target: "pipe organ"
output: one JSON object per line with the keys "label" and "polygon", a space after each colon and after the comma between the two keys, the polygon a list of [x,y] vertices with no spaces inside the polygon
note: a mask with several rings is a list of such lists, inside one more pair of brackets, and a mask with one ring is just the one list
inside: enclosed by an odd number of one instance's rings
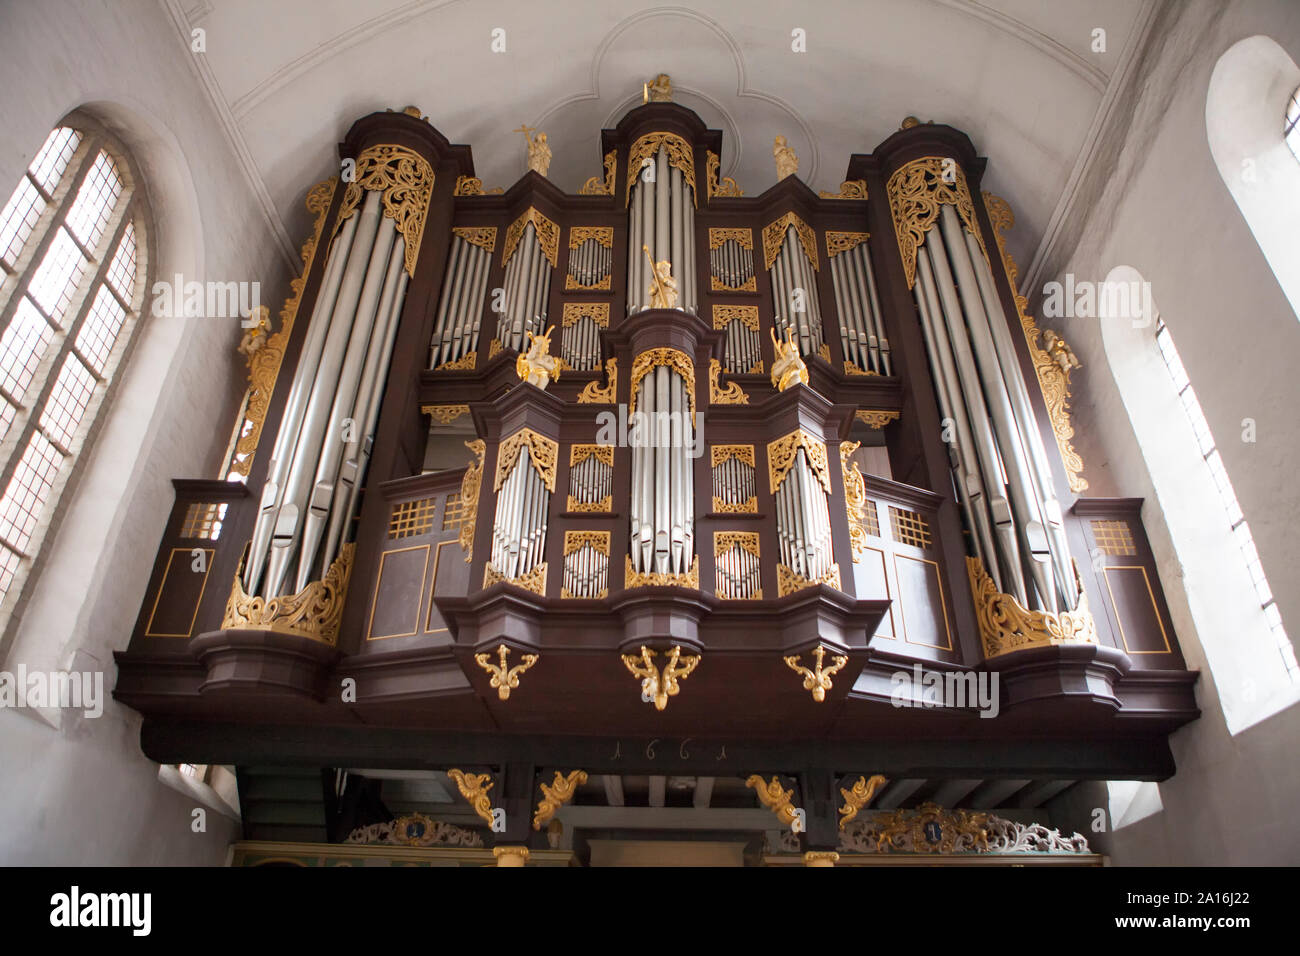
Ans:
{"label": "pipe organ", "polygon": [[[993,776],[1024,776],[1039,751],[1017,750],[1022,735],[1059,739],[1116,779],[1158,778],[1167,734],[1197,712],[1136,499],[1088,496],[1069,412],[1071,364],[1044,349],[1005,248],[1009,204],[978,189],[985,162],[960,130],[912,121],[868,153],[852,155],[839,191],[816,193],[794,173],[739,187],[723,170],[724,136],[667,96],[661,76],[655,96],[602,132],[598,174],[573,195],[546,177],[542,137],[529,140],[536,168],[507,190],[484,191],[468,148],[450,143],[417,111],[375,113],[356,122],[340,149],[358,164],[355,181],[314,187],[304,270],[264,344],[251,350],[238,448],[248,483],[182,479],[128,650],[118,656],[117,697],[146,714],[146,737],[219,722],[227,750],[158,753],[163,760],[267,762],[250,722],[304,726],[325,748],[335,727],[388,748],[405,728],[433,735],[421,767],[476,733],[525,738],[541,764],[621,774],[615,757],[673,737],[654,773],[718,774],[787,764],[771,740],[795,741],[819,773],[872,771],[905,777],[953,761],[952,738]],[[954,703],[920,721],[895,705],[899,672],[999,679],[1001,715],[990,721]],[[515,805],[501,840],[527,841],[529,813]],[[892,767],[858,766],[863,747],[900,755]],[[1068,779],[1069,768],[1041,767],[1044,780]],[[793,167],[788,143],[775,151],[785,173]]]}

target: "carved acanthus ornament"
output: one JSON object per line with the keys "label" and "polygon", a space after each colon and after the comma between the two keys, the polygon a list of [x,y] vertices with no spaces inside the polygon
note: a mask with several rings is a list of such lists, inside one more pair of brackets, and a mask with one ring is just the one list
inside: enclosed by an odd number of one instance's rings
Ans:
{"label": "carved acanthus ornament", "polygon": [[823,190],[819,192],[819,198],[826,199],[853,200],[865,201],[868,197],[866,180],[842,181],[839,194]]}
{"label": "carved acanthus ornament", "polygon": [[629,153],[627,184],[626,204],[630,198],[632,187],[643,168],[643,161],[648,158],[652,159],[657,156],[661,147],[665,149],[669,165],[680,170],[686,183],[690,187],[695,206],[699,207],[694,168],[694,156],[692,146],[679,135],[669,132],[656,132],[644,135],[633,143]]}
{"label": "carved acanthus ornament", "polygon": [[1022,329],[1039,383],[1052,427],[1064,464],[1070,489],[1077,494],[1087,490],[1090,484],[1082,477],[1084,462],[1071,443],[1074,433],[1070,417],[1070,363],[1061,363],[1039,345],[1040,331],[1027,311],[1027,298],[1020,294],[1017,287],[1018,267],[1007,249],[1004,233],[1014,226],[1014,214],[1006,201],[989,192],[984,192],[983,197],[1015,303]]}
{"label": "carved acanthus ornament", "polygon": [[719,378],[722,370],[720,360],[716,359],[710,359],[709,377],[710,385],[710,403],[730,405],[739,404],[748,404],[749,398],[737,382],[730,382],[724,387],[719,384]]}
{"label": "carved acanthus ornament", "polygon": [[795,463],[798,449],[803,447],[809,464],[828,496],[832,494],[825,443],[800,428],[767,444],[767,451],[771,494],[775,494]]}
{"label": "carved acanthus ornament", "polygon": [[907,163],[893,173],[887,183],[892,218],[909,288],[914,286],[917,254],[928,232],[936,224],[942,204],[953,204],[965,226],[987,255],[982,235],[976,223],[971,196],[961,167],[952,158],[932,156],[920,158]]}
{"label": "carved acanthus ornament", "polygon": [[495,251],[497,227],[453,227],[453,234],[471,244],[479,247],[491,254]]}
{"label": "carved acanthus ornament", "polygon": [[459,543],[463,550],[465,563],[469,563],[472,559],[476,523],[483,472],[486,444],[480,439],[463,442],[475,456],[475,462],[468,466],[462,480],[460,496],[462,510],[459,537]]}
{"label": "carved acanthus ornament", "polygon": [[415,813],[399,817],[389,822],[378,823],[354,829],[343,842],[349,844],[373,845],[382,844],[424,848],[438,846],[483,848],[482,838],[473,831],[440,821],[436,821],[421,813]]}
{"label": "carved acanthus ornament", "polygon": [[757,306],[737,305],[713,305],[712,310],[712,321],[714,330],[723,330],[733,321],[740,321],[747,330],[757,333],[759,329],[759,310]]}
{"label": "carved acanthus ornament", "polygon": [[491,676],[490,687],[497,690],[499,699],[503,701],[508,700],[511,690],[518,689],[521,675],[535,664],[540,656],[536,654],[524,654],[521,659],[521,663],[511,668],[508,664],[509,648],[503,643],[497,647],[498,663],[492,664],[488,653],[478,653],[474,655],[475,662]]}
{"label": "carved acanthus ornament", "polygon": [[430,415],[433,421],[441,425],[447,425],[456,419],[469,413],[469,405],[427,405],[421,406],[421,413]]}
{"label": "carved acanthus ornament", "polygon": [[773,344],[774,360],[770,375],[770,380],[779,393],[797,384],[807,385],[809,376],[806,364],[800,354],[794,338],[795,332],[792,326],[788,330],[785,341],[777,337],[775,327],[769,331]]}
{"label": "carved acanthus ornament", "polygon": [[457,180],[453,195],[457,197],[466,196],[497,195],[503,194],[503,187],[498,187],[487,189],[483,187],[482,179],[465,175],[460,175]]}
{"label": "carved acanthus ornament", "polygon": [[563,304],[561,327],[568,328],[575,324],[583,317],[589,318],[600,328],[607,329],[609,325],[610,306],[608,302],[592,303],[568,302]]}
{"label": "carved acanthus ornament", "polygon": [[605,361],[605,368],[607,384],[601,387],[597,381],[589,382],[578,395],[577,402],[581,404],[614,404],[617,385],[617,360],[614,356]]}
{"label": "carved acanthus ornament", "polygon": [[500,491],[501,487],[515,463],[522,448],[528,448],[532,464],[544,482],[549,491],[554,492],[558,449],[558,443],[528,428],[523,428],[501,442],[499,446],[496,473],[494,481],[494,492]]}
{"label": "carved acanthus ornament", "polygon": [[803,689],[811,691],[814,702],[824,702],[827,691],[833,689],[832,677],[849,663],[846,655],[834,655],[831,667],[823,667],[826,648],[819,643],[812,652],[815,659],[814,667],[810,668],[800,664],[801,655],[784,656],[783,659],[788,667],[803,678]]}
{"label": "carved acanthus ornament", "polygon": [[338,181],[337,177],[332,177],[310,188],[305,201],[306,209],[316,215],[312,234],[304,243],[300,251],[303,267],[301,274],[290,282],[291,293],[280,310],[280,330],[268,336],[259,347],[246,352],[249,380],[241,430],[228,471],[248,477],[283,359],[285,347],[292,332],[306,281],[311,269]]}
{"label": "carved acanthus ornament", "polygon": [[673,645],[668,654],[668,658],[661,670],[652,662],[657,653],[642,645],[639,655],[619,655],[629,672],[635,677],[641,679],[642,694],[643,700],[652,701],[656,710],[662,711],[667,707],[668,698],[679,693],[679,681],[686,679],[700,663],[701,655],[683,655],[680,645]]}
{"label": "carved acanthus ornament", "polygon": [[840,788],[840,792],[845,801],[845,805],[837,810],[841,816],[839,823],[839,829],[844,830],[845,826],[856,817],[860,810],[867,806],[878,790],[887,783],[887,779],[882,775],[877,774],[867,778],[861,775],[850,789]]}
{"label": "carved acanthus ornament", "polygon": [[527,590],[545,597],[547,570],[547,563],[543,562],[537,565],[529,572],[516,578],[507,578],[488,561],[485,565],[483,587],[485,589],[498,582],[504,582]]}
{"label": "carved acanthus ornament", "polygon": [[603,163],[604,171],[604,177],[589,177],[579,191],[580,195],[613,195],[614,191],[616,160],[617,155],[616,151],[610,151],[605,155]]}
{"label": "carved acanthus ornament", "polygon": [[783,564],[777,564],[778,597],[784,597],[798,591],[824,584],[839,590],[843,590],[838,564],[832,564],[821,576],[814,580],[805,578]]}
{"label": "carved acanthus ornament", "polygon": [[988,851],[988,831],[989,813],[973,813],[963,810],[945,810],[933,803],[926,802],[915,810],[902,810],[880,815],[872,822],[876,843],[876,852],[930,853],[943,854]]}
{"label": "carved acanthus ornament", "polygon": [[1075,568],[1079,591],[1079,600],[1075,610],[1056,613],[1027,610],[1011,595],[998,592],[995,584],[979,558],[968,556],[966,560],[985,659],[1028,648],[1079,643],[1098,644],[1095,621],[1090,611],[1086,594]]}
{"label": "carved acanthus ornament", "polygon": [[869,239],[869,233],[848,231],[826,231],[825,240],[828,258],[833,258],[842,253],[848,251],[865,242]]}
{"label": "carved acanthus ornament", "polygon": [[477,353],[472,351],[466,354],[460,359],[442,364],[435,369],[435,371],[450,371],[473,370],[476,364],[477,357]]}
{"label": "carved acanthus ornament", "polygon": [[718,198],[729,198],[740,197],[744,195],[743,189],[739,187],[735,179],[731,177],[720,177],[720,157],[711,151],[706,151],[706,179],[709,199]]}
{"label": "carved acanthus ornament", "polygon": [[648,587],[662,587],[667,586],[699,590],[698,556],[694,557],[690,569],[683,573],[636,572],[632,567],[630,556],[625,555],[625,589]]}
{"label": "carved acanthus ornament", "polygon": [[695,382],[695,371],[693,362],[687,354],[678,349],[665,347],[646,350],[637,355],[631,371],[629,417],[636,411],[638,391],[638,387],[642,379],[654,368],[661,365],[666,365],[683,379],[688,399],[692,427],[696,425]]}
{"label": "carved acanthus ornament", "polygon": [[858,409],[855,413],[855,418],[873,429],[879,430],[885,427],[889,422],[899,420],[901,416],[901,411]]}
{"label": "carved acanthus ornament", "polygon": [[[614,465],[614,449],[612,445],[584,444],[571,444],[570,470],[588,458],[594,457],[603,464],[612,469]],[[597,501],[583,502],[578,500],[570,493],[567,497],[566,510],[570,512],[595,513],[607,513],[612,511],[613,495],[607,495]],[[566,532],[566,550],[570,539],[568,535],[589,534],[603,534],[608,536],[608,532]],[[608,546],[603,553],[608,555]],[[567,549],[564,555],[571,553]]]}
{"label": "carved acanthus ornament", "polygon": [[222,621],[222,629],[231,630],[257,629],[302,637],[331,646],[336,646],[355,552],[355,542],[350,542],[342,546],[338,556],[331,564],[321,580],[311,582],[298,593],[268,598],[249,596],[242,586],[243,561],[237,570]]}
{"label": "carved acanthus ornament", "polygon": [[851,457],[862,443],[845,441],[840,443],[840,452],[845,493],[847,519],[854,561],[867,549],[867,534],[864,521],[864,513],[867,503],[864,478],[856,462],[852,461]]}
{"label": "carved acanthus ornament", "polygon": [[734,547],[738,547],[757,558],[761,558],[761,547],[759,534],[755,532],[724,531],[714,533],[715,558],[720,556]]}
{"label": "carved acanthus ornament", "polygon": [[588,774],[582,770],[575,770],[564,776],[556,770],[553,782],[550,786],[543,784],[539,785],[544,798],[539,803],[533,819],[533,829],[538,830],[553,817],[559,808],[573,798],[578,786],[587,782]]}
{"label": "carved acanthus ornament", "polygon": [[384,216],[393,219],[395,227],[405,240],[405,270],[413,277],[426,220],[428,205],[434,185],[434,170],[425,158],[407,147],[394,145],[376,145],[363,150],[356,159],[355,178],[348,184],[334,228],[336,234],[343,223],[356,211],[364,190],[381,191]]}
{"label": "carved acanthus ornament", "polygon": [[765,268],[771,269],[784,243],[787,230],[793,226],[807,258],[814,269],[819,271],[819,259],[815,233],[802,219],[793,212],[789,212],[763,228],[763,251]]}
{"label": "carved acanthus ornament", "polygon": [[581,531],[565,531],[563,554],[566,557],[588,546],[598,553],[608,557],[610,553],[610,541],[611,533],[607,531],[579,530]]}
{"label": "carved acanthus ornament", "polygon": [[746,778],[746,787],[754,789],[761,804],[772,812],[783,826],[788,827],[796,820],[798,808],[793,805],[794,789],[787,790],[781,785],[779,777],[773,776],[770,781],[766,781],[759,775],[755,774]]}
{"label": "carved acanthus ornament", "polygon": [[510,261],[527,226],[531,222],[535,228],[538,243],[552,268],[557,268],[560,227],[534,207],[530,207],[508,227],[503,245],[502,263],[503,267]]}
{"label": "carved acanthus ornament", "polygon": [[479,817],[485,820],[489,825],[493,823],[493,810],[488,793],[494,785],[490,774],[486,773],[481,774],[465,773],[453,767],[447,771],[448,776],[455,782],[461,795],[471,806]]}

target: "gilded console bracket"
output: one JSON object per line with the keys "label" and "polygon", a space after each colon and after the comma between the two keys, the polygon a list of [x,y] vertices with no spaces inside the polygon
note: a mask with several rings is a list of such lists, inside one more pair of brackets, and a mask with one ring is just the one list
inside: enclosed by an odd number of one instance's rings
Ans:
{"label": "gilded console bracket", "polygon": [[819,643],[812,652],[815,659],[814,668],[809,668],[800,664],[801,655],[785,656],[783,659],[788,667],[803,678],[803,689],[811,691],[813,700],[817,702],[824,702],[827,691],[833,688],[832,677],[847,665],[849,659],[843,655],[833,655],[833,664],[829,667],[823,667],[826,648]]}
{"label": "gilded console bracket", "polygon": [[1067,644],[1098,644],[1095,622],[1089,608],[1086,594],[1079,580],[1079,602],[1074,611],[1056,613],[1027,610],[1010,595],[998,592],[995,584],[978,557],[966,557],[977,619],[986,660],[1023,649]]}
{"label": "gilded console bracket", "polygon": [[642,699],[653,703],[656,710],[662,711],[667,707],[668,698],[679,693],[679,681],[687,678],[700,663],[701,655],[683,655],[681,645],[673,645],[668,654],[668,659],[661,670],[652,662],[657,653],[641,645],[639,655],[620,655],[623,662],[633,677],[641,679]]}
{"label": "gilded console bracket", "polygon": [[493,809],[488,793],[494,785],[490,774],[486,773],[481,774],[465,773],[453,767],[447,771],[447,775],[455,782],[461,795],[471,806],[479,817],[485,820],[490,826],[493,822]]}
{"label": "gilded console bracket", "polygon": [[867,778],[861,775],[850,789],[841,788],[840,792],[845,801],[845,805],[837,810],[841,817],[839,821],[839,829],[843,830],[847,824],[857,816],[858,812],[868,805],[880,788],[887,784],[887,779],[882,775],[877,774]]}
{"label": "gilded console bracket", "polygon": [[355,542],[349,542],[343,546],[321,580],[311,582],[298,593],[267,598],[249,596],[242,586],[243,561],[237,569],[221,625],[224,630],[264,630],[303,637],[334,647],[337,643],[355,550]]}
{"label": "gilded console bracket", "polygon": [[746,787],[754,789],[761,804],[772,812],[783,826],[791,826],[799,817],[800,810],[793,805],[794,789],[787,790],[781,785],[779,777],[774,775],[770,781],[765,781],[762,776],[755,774],[746,778]]}
{"label": "gilded console bracket", "polygon": [[499,664],[491,664],[488,653],[478,653],[473,656],[479,666],[491,676],[490,687],[497,690],[499,699],[503,701],[508,700],[511,690],[518,689],[521,675],[535,664],[540,656],[536,654],[524,654],[521,659],[521,663],[511,668],[508,664],[509,648],[503,642],[497,649]]}
{"label": "gilded console bracket", "polygon": [[543,795],[533,819],[533,830],[540,830],[544,824],[551,820],[559,808],[573,798],[578,786],[587,782],[588,776],[587,771],[575,770],[564,776],[556,770],[552,785],[541,784],[540,788]]}

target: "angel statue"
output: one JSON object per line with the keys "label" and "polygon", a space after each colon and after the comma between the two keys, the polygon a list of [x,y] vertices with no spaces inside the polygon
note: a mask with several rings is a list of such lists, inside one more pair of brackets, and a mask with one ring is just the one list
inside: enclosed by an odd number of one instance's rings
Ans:
{"label": "angel statue", "polygon": [[1066,342],[1056,333],[1051,328],[1043,331],[1043,340],[1046,352],[1056,365],[1068,376],[1071,370],[1081,368],[1081,363]]}
{"label": "angel statue", "polygon": [[[548,144],[547,134],[524,125],[513,132],[523,132],[527,143],[528,159],[528,168],[543,176],[547,175],[552,156],[552,151]],[[530,133],[537,134],[530,138]]]}
{"label": "angel statue", "polygon": [[778,391],[783,391],[795,384],[801,383],[807,384],[809,379],[807,367],[799,354],[794,338],[794,329],[787,329],[787,341],[779,340],[774,329],[770,330],[774,348],[774,360],[771,371],[771,381]]}
{"label": "angel statue", "polygon": [[775,138],[773,152],[779,181],[798,172],[798,159],[792,147],[788,145],[786,137],[780,135]]}
{"label": "angel statue", "polygon": [[672,102],[672,88],[668,74],[661,73],[652,81],[646,84],[643,90],[643,102]]}
{"label": "angel statue", "polygon": [[652,267],[652,283],[647,290],[650,297],[650,309],[677,309],[678,295],[678,283],[671,275],[671,263],[667,260],[661,260],[655,264],[647,245],[643,245],[643,250]]}
{"label": "angel statue", "polygon": [[516,358],[516,371],[520,379],[544,391],[552,378],[558,380],[563,364],[562,360],[549,354],[550,336],[554,329],[553,327],[541,336],[527,332],[530,341],[528,349]]}
{"label": "angel statue", "polygon": [[245,331],[236,350],[250,362],[258,351],[265,346],[271,330],[269,314],[269,308],[265,306],[260,306],[250,313],[245,323]]}

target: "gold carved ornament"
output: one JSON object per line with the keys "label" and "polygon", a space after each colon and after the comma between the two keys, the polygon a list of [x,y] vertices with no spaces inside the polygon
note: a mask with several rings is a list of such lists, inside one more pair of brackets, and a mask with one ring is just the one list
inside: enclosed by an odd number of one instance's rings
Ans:
{"label": "gold carved ornament", "polygon": [[729,459],[734,458],[751,467],[755,467],[754,449],[752,445],[744,444],[737,444],[733,445],[711,445],[711,467],[715,468]]}
{"label": "gold carved ornament", "polygon": [[581,404],[614,404],[617,385],[617,360],[614,356],[605,361],[605,369],[608,385],[600,386],[597,381],[589,382],[578,395],[577,402]]}
{"label": "gold carved ornament", "polygon": [[577,786],[587,782],[589,776],[584,770],[575,770],[564,776],[556,770],[552,785],[541,784],[540,788],[543,795],[533,819],[533,829],[538,830],[554,816],[557,810],[574,796]]}
{"label": "gold carved ornament", "polygon": [[786,340],[779,339],[774,328],[769,330],[773,344],[774,360],[770,375],[770,380],[779,393],[797,384],[807,385],[809,378],[807,366],[799,352],[794,339],[795,331],[792,327],[787,330]]}
{"label": "gold carved ornament", "polygon": [[786,234],[790,226],[794,228],[805,254],[814,270],[819,270],[819,260],[815,232],[795,212],[789,212],[763,228],[763,251],[765,268],[770,270],[784,243]]}
{"label": "gold carved ornament", "polygon": [[759,310],[757,306],[737,305],[713,305],[712,310],[712,321],[714,330],[723,330],[733,321],[740,321],[746,329],[755,333],[759,332]]}
{"label": "gold carved ornament", "polygon": [[864,478],[856,462],[851,461],[851,457],[860,447],[862,443],[843,441],[840,446],[847,518],[854,560],[867,549],[867,534],[864,522],[864,512],[867,502]]}
{"label": "gold carved ornament", "polygon": [[880,374],[870,370],[865,370],[858,367],[850,361],[845,360],[843,364],[845,374],[852,376],[874,376]]}
{"label": "gold carved ornament", "polygon": [[631,372],[629,417],[635,412],[639,385],[641,381],[652,369],[661,365],[665,365],[678,374],[684,381],[688,398],[692,428],[696,425],[695,410],[695,370],[693,362],[687,354],[678,349],[665,347],[645,350],[636,356]]}
{"label": "gold carved ornament", "polygon": [[798,574],[784,564],[778,563],[777,568],[778,596],[783,597],[820,584],[824,584],[839,590],[843,590],[838,564],[832,564],[821,576],[814,580],[808,579]]}
{"label": "gold carved ornament", "polygon": [[825,241],[828,259],[833,258],[866,242],[869,238],[869,233],[848,231],[826,231],[825,236]]}
{"label": "gold carved ornament", "polygon": [[709,199],[742,197],[744,193],[733,177],[720,177],[720,157],[711,151],[706,151],[706,180]]}
{"label": "gold carved ornament", "polygon": [[840,792],[845,801],[845,805],[837,810],[841,817],[839,821],[839,829],[843,830],[847,824],[855,818],[860,810],[867,806],[879,789],[887,783],[887,778],[882,775],[874,774],[869,779],[864,776],[860,776],[850,789],[840,788]]}
{"label": "gold carved ornament", "polygon": [[724,531],[714,533],[714,542],[715,558],[720,556],[734,547],[738,547],[755,557],[761,557],[759,536],[757,532]]}
{"label": "gold carved ornament", "polygon": [[610,468],[614,467],[614,449],[613,445],[589,444],[573,444],[571,448],[570,467],[576,466],[588,458],[593,457]]}
{"label": "gold carved ornament", "polygon": [[540,656],[536,654],[524,654],[521,659],[521,663],[513,667],[508,666],[509,649],[503,642],[497,649],[499,664],[491,664],[488,653],[478,653],[473,656],[477,664],[491,676],[490,687],[497,690],[499,699],[503,701],[508,700],[511,690],[518,689],[521,675],[535,664]]}
{"label": "gold carved ornament", "polygon": [[448,776],[455,782],[461,795],[471,806],[479,817],[483,819],[489,824],[493,824],[493,810],[490,799],[487,795],[494,785],[490,774],[486,773],[481,774],[465,773],[453,767],[447,771]]}
{"label": "gold carved ornament", "polygon": [[580,530],[578,531],[565,531],[563,555],[567,557],[585,547],[589,547],[608,558],[610,554],[610,541],[611,533],[606,531]]}
{"label": "gold carved ornament", "polygon": [[877,832],[877,852],[920,852],[942,854],[988,848],[987,826],[990,816],[985,813],[973,813],[963,810],[947,811],[928,801],[914,811],[900,810],[881,815],[872,823]]}
{"label": "gold carved ornament", "polygon": [[539,244],[552,269],[557,267],[560,227],[534,207],[530,207],[508,227],[503,244],[502,263],[503,267],[510,261],[527,226],[531,222],[534,226]]}
{"label": "gold carved ornament", "polygon": [[1075,610],[1056,613],[1027,610],[1011,595],[998,592],[995,584],[978,558],[968,556],[966,560],[985,660],[1026,648],[1082,643],[1099,644],[1095,624],[1076,566],[1075,570],[1079,588],[1079,600]]}
{"label": "gold carved ornament", "polygon": [[[614,465],[614,446],[593,444],[571,444],[570,469],[593,456],[607,467],[612,469]],[[570,512],[599,513],[607,513],[612,511],[613,494],[604,496],[600,501],[584,502],[579,501],[570,493],[567,497],[566,510]],[[566,532],[566,556],[570,553],[567,549],[570,534],[609,534],[605,532]],[[608,556],[608,545],[606,541],[606,549],[602,552]]]}
{"label": "gold carved ornament", "polygon": [[630,556],[625,555],[625,589],[668,586],[699,590],[698,556],[694,557],[690,569],[684,573],[637,572],[632,568]]}
{"label": "gold carved ornament", "polygon": [[304,242],[300,253],[303,263],[302,273],[290,283],[291,293],[280,310],[280,330],[269,335],[261,346],[246,352],[249,380],[240,435],[235,445],[229,472],[248,477],[283,359],[286,345],[293,329],[305,285],[311,269],[338,181],[337,177],[332,177],[310,188],[306,198],[306,209],[316,215],[312,235]]}
{"label": "gold carved ornament", "polygon": [[479,247],[491,254],[495,251],[497,227],[453,227],[453,234],[471,244]]}
{"label": "gold carved ornament", "polygon": [[504,351],[504,347],[500,341],[494,337],[490,342],[488,358],[490,360]]}
{"label": "gold carved ornament", "polygon": [[381,191],[384,216],[393,219],[395,227],[405,240],[405,270],[413,277],[434,183],[434,172],[427,159],[407,147],[394,145],[376,145],[363,150],[356,159],[355,178],[348,184],[334,228],[336,234],[343,223],[356,211],[364,190]]}
{"label": "gold carved ornament", "polygon": [[823,190],[819,192],[819,198],[825,199],[854,200],[864,201],[868,198],[866,180],[842,181],[839,194]]}
{"label": "gold carved ornament", "polygon": [[548,491],[554,492],[558,449],[558,443],[528,428],[522,428],[500,443],[498,450],[498,458],[493,491],[499,492],[510,471],[514,466],[523,447],[528,448],[532,464],[546,485]]}
{"label": "gold carved ornament", "polygon": [[794,465],[799,447],[804,449],[810,466],[816,475],[828,496],[832,494],[826,447],[823,442],[802,429],[798,429],[767,444],[767,450],[771,493],[775,494]]}
{"label": "gold carved ornament", "polygon": [[643,168],[642,164],[645,159],[656,157],[661,147],[665,148],[669,165],[679,169],[692,192],[694,204],[698,208],[698,197],[696,190],[693,149],[688,142],[676,134],[668,132],[657,132],[644,135],[633,143],[629,153],[627,183],[627,194],[625,198],[625,205],[629,202],[632,187]]}
{"label": "gold carved ornament", "polygon": [[462,480],[461,495],[462,515],[458,541],[464,552],[464,559],[467,564],[472,560],[475,530],[483,472],[486,446],[482,438],[463,442],[475,456],[475,461],[468,466]]}
{"label": "gold carved ornament", "polygon": [[884,428],[889,422],[899,420],[902,412],[885,410],[859,410],[855,411],[855,418],[872,428],[878,430]]}
{"label": "gold carved ornament", "polygon": [[1018,268],[1006,245],[1004,233],[1015,225],[1014,213],[1006,201],[989,192],[983,192],[983,199],[993,230],[1043,397],[1052,427],[1065,468],[1070,489],[1077,494],[1087,490],[1090,484],[1082,477],[1084,462],[1071,443],[1074,433],[1070,417],[1070,375],[1067,363],[1059,363],[1039,345],[1040,331],[1027,309],[1027,300],[1017,289]]}
{"label": "gold carved ornament", "polygon": [[722,370],[720,361],[715,358],[710,360],[709,374],[710,390],[710,404],[734,405],[738,404],[745,405],[749,403],[749,398],[737,382],[730,382],[724,387],[720,385],[719,378]]}
{"label": "gold carved ornament", "polygon": [[441,425],[446,425],[458,418],[469,413],[469,405],[423,405],[420,410],[422,414],[429,414],[432,420]]}
{"label": "gold carved ornament", "polygon": [[485,565],[484,572],[483,588],[485,589],[498,582],[504,582],[527,590],[545,597],[547,570],[547,562],[540,563],[527,573],[517,578],[507,578],[488,561]]}
{"label": "gold carved ornament", "polygon": [[892,174],[887,184],[891,212],[909,289],[914,286],[917,255],[927,233],[937,221],[942,204],[952,204],[966,227],[988,257],[982,235],[976,223],[973,205],[964,173],[959,165],[950,158],[933,156],[920,158],[906,163]]}
{"label": "gold carved ornament", "polygon": [[605,248],[612,248],[614,227],[598,226],[574,226],[569,229],[568,249],[577,249],[586,242],[593,240]]}
{"label": "gold carved ornament", "polygon": [[457,179],[453,195],[457,197],[467,196],[500,195],[505,191],[501,186],[484,190],[482,179],[461,174]]}
{"label": "gold carved ornament", "polygon": [[437,367],[436,371],[448,371],[473,370],[476,364],[477,356],[476,350],[467,353],[460,359],[448,362]]}
{"label": "gold carved ornament", "polygon": [[597,326],[603,329],[607,329],[609,325],[610,306],[609,302],[592,303],[568,302],[563,304],[561,327],[566,328],[571,327],[584,317],[590,318]]}
{"label": "gold carved ornament", "polygon": [[823,342],[816,353],[818,357],[830,365],[831,360],[828,343]]}
{"label": "gold carved ornament", "polygon": [[741,249],[753,250],[753,230],[747,227],[742,228],[710,228],[708,232],[709,238],[709,247],[711,251],[716,251],[729,241],[735,242]]}
{"label": "gold carved ornament", "polygon": [[242,585],[243,560],[237,569],[222,621],[222,629],[231,630],[259,629],[302,637],[333,647],[337,644],[355,551],[355,541],[342,546],[338,556],[331,564],[321,580],[311,582],[300,592],[267,599],[248,595]]}
{"label": "gold carved ornament", "polygon": [[829,667],[823,666],[826,649],[819,643],[812,652],[815,659],[814,668],[809,668],[799,663],[801,655],[786,656],[783,658],[788,667],[803,678],[803,689],[811,691],[813,700],[817,702],[824,702],[827,691],[833,688],[832,677],[847,665],[849,657],[842,655],[833,655],[833,664]]}
{"label": "gold carved ornament", "polygon": [[591,177],[587,179],[579,191],[579,195],[613,195],[614,191],[616,161],[617,155],[616,151],[610,151],[605,155],[603,163],[604,171],[604,177]]}
{"label": "gold carved ornament", "polygon": [[766,781],[759,775],[755,774],[748,777],[745,784],[747,788],[754,789],[761,804],[772,812],[783,826],[789,826],[795,821],[797,808],[793,805],[794,789],[787,790],[781,786],[779,777],[773,776],[770,781]]}
{"label": "gold carved ornament", "polygon": [[668,658],[661,671],[653,662],[656,653],[642,645],[639,655],[620,655],[623,662],[633,676],[641,679],[643,700],[652,701],[656,710],[663,711],[667,706],[668,698],[679,693],[679,681],[687,678],[699,664],[701,659],[700,655],[683,655],[680,645],[673,645],[668,654]]}

